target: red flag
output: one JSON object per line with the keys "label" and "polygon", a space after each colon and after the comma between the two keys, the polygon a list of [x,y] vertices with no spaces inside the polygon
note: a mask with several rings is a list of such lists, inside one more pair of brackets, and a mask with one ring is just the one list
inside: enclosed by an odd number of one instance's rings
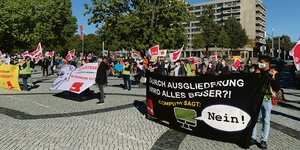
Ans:
{"label": "red flag", "polygon": [[72,57],[70,53],[64,58],[68,61],[71,61]]}
{"label": "red flag", "polygon": [[26,56],[30,56],[29,52],[27,51],[25,51],[25,52],[21,54],[22,58],[25,58]]}
{"label": "red flag", "polygon": [[181,49],[177,51],[172,53],[169,55],[170,57],[171,62],[173,62],[177,61],[180,57],[182,50],[183,52],[183,46]]}
{"label": "red flag", "polygon": [[159,55],[157,56],[162,56],[163,57],[167,56],[167,50],[159,50]]}
{"label": "red flag", "polygon": [[35,51],[30,53],[31,56],[35,58],[35,57],[39,56],[40,53],[42,53],[42,48],[41,43],[39,43],[36,50]]}
{"label": "red flag", "polygon": [[134,53],[139,59],[141,56],[140,52],[134,52]]}
{"label": "red flag", "polygon": [[55,52],[53,51],[51,52],[50,52],[47,54],[51,57],[53,57]]}
{"label": "red flag", "polygon": [[291,55],[294,59],[294,63],[296,67],[297,71],[300,71],[300,40],[299,40],[292,50],[290,52],[290,57]]}
{"label": "red flag", "polygon": [[35,64],[37,64],[42,58],[43,60],[43,55],[44,54],[40,53],[39,54],[35,59]]}
{"label": "red flag", "polygon": [[87,59],[91,59],[92,58],[91,54],[88,54]]}
{"label": "red flag", "polygon": [[84,39],[83,29],[83,25],[80,25],[80,34],[81,32],[80,36],[80,40],[83,41]]}
{"label": "red flag", "polygon": [[74,49],[70,51],[69,52],[69,53],[72,57],[75,56],[75,49]]}
{"label": "red flag", "polygon": [[210,55],[210,60],[213,61],[217,61],[218,58],[217,55],[212,55],[211,57]]}
{"label": "red flag", "polygon": [[159,52],[159,45],[158,45],[151,47],[149,50],[149,54],[152,56],[158,56]]}
{"label": "red flag", "polygon": [[112,59],[116,59],[117,57],[117,55],[113,55],[112,58]]}
{"label": "red flag", "polygon": [[238,59],[236,59],[232,65],[232,69],[235,70],[237,70],[241,63],[242,62]]}
{"label": "red flag", "polygon": [[189,60],[195,64],[199,63],[198,62],[197,58],[195,57],[190,57]]}
{"label": "red flag", "polygon": [[45,54],[45,57],[49,57],[49,53],[48,50]]}

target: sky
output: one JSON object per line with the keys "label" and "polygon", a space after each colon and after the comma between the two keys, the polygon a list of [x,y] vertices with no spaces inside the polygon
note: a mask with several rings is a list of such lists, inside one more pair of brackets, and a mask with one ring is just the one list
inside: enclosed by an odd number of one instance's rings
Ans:
{"label": "sky", "polygon": [[[274,30],[274,36],[277,36],[286,35],[290,36],[292,41],[295,42],[299,40],[300,36],[300,17],[296,15],[300,15],[300,10],[299,8],[300,4],[300,0],[263,0],[263,2],[266,7],[267,13],[266,19],[266,24],[267,34],[271,35],[272,33],[272,27]],[[94,33],[97,29],[94,24],[88,25],[88,19],[92,15],[83,16],[85,15],[83,15],[86,10],[85,11],[83,4],[87,4],[91,5],[91,0],[72,0],[73,5],[72,7],[73,15],[77,17],[77,24],[80,25],[84,25],[84,33],[87,34]],[[191,3],[191,4],[203,2],[208,1],[212,1],[210,0],[187,0],[187,2]],[[79,31],[76,32],[79,33]]]}

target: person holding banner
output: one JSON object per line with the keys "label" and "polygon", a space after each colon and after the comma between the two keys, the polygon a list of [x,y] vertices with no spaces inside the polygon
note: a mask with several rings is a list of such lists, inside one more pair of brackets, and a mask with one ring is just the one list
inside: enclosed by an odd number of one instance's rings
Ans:
{"label": "person holding banner", "polygon": [[[260,111],[259,118],[258,120],[262,119],[262,124],[263,126],[261,134],[261,140],[260,147],[263,149],[267,149],[267,143],[270,127],[270,122],[272,106],[272,93],[277,92],[280,90],[280,83],[278,75],[278,72],[273,69],[270,68],[270,57],[268,56],[263,56],[259,58],[259,65],[260,73],[266,76],[268,80],[268,84],[265,87],[263,91],[264,98]],[[255,144],[257,143],[256,139],[257,131],[257,124],[252,131],[251,144]]]}
{"label": "person holding banner", "polygon": [[96,76],[96,80],[95,81],[97,84],[99,88],[99,90],[101,94],[101,96],[99,102],[96,103],[99,104],[104,103],[104,85],[107,84],[107,70],[110,68],[106,65],[107,59],[105,58],[102,59],[99,59],[99,62],[100,64],[97,70]]}

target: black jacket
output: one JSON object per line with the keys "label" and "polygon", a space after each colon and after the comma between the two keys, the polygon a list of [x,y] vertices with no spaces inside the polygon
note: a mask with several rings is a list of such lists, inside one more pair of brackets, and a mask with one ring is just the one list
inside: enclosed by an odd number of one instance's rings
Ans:
{"label": "black jacket", "polygon": [[99,66],[97,70],[96,79],[96,83],[105,84],[107,83],[107,73],[108,67],[105,63],[105,62],[102,61]]}

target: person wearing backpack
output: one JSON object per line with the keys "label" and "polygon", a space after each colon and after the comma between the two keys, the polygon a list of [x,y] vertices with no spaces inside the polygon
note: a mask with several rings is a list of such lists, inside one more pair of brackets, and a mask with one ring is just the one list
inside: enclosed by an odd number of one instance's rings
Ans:
{"label": "person wearing backpack", "polygon": [[[259,73],[267,77],[267,83],[263,90],[263,101],[262,105],[260,109],[260,113],[258,119],[259,120],[261,119],[263,127],[262,130],[260,138],[261,138],[260,148],[263,149],[267,149],[267,142],[269,134],[272,105],[272,92],[278,92],[280,89],[280,83],[277,71],[275,69],[271,69],[270,66],[270,57],[268,56],[261,56],[259,59],[259,70],[257,70],[257,73]],[[256,139],[257,131],[257,123],[252,131],[252,135],[250,143],[252,144],[256,144],[257,143]]]}

